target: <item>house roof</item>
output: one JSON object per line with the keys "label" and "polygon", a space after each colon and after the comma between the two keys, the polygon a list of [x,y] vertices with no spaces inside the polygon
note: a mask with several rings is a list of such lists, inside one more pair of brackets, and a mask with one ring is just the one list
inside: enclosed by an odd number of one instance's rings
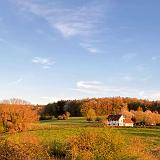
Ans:
{"label": "house roof", "polygon": [[118,121],[122,115],[120,114],[116,115],[109,115],[108,118],[109,121]]}
{"label": "house roof", "polygon": [[124,121],[124,123],[133,123],[133,121],[129,118],[125,118]]}

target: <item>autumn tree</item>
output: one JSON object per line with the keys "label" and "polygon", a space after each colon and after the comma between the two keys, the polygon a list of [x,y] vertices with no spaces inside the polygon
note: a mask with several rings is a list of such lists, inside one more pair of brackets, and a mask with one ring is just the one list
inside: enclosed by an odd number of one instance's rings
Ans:
{"label": "autumn tree", "polygon": [[95,110],[90,108],[86,113],[86,117],[87,121],[93,121],[95,119],[96,115]]}
{"label": "autumn tree", "polygon": [[24,105],[17,103],[19,104],[14,104],[8,103],[10,104],[6,103],[8,104],[0,104],[0,121],[3,126],[4,130],[4,131],[9,132],[13,132],[26,130],[30,123],[37,121],[38,121],[39,118],[38,114],[38,110],[31,105]]}
{"label": "autumn tree", "polygon": [[153,115],[155,119],[156,124],[159,125],[160,125],[160,114],[158,112],[154,112]]}
{"label": "autumn tree", "polygon": [[134,116],[136,123],[144,123],[144,112],[142,111],[136,111],[134,114]]}
{"label": "autumn tree", "polygon": [[81,105],[81,112],[84,116],[88,111],[88,110],[96,108],[97,102],[93,99],[90,100],[88,99],[86,100],[84,100]]}
{"label": "autumn tree", "polygon": [[122,108],[120,113],[123,115],[125,116],[123,117],[129,118],[131,118],[129,119],[133,118],[134,114],[131,112],[129,112],[127,104],[125,104],[123,108]]}

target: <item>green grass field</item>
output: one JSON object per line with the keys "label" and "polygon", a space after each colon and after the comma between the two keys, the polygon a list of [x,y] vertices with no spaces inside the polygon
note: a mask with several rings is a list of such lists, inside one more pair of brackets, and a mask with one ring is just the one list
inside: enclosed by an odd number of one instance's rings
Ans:
{"label": "green grass field", "polygon": [[[12,134],[7,134],[1,135],[1,138],[7,138],[17,140],[23,135],[29,135],[39,137],[43,142],[47,144],[56,140],[63,141],[69,137],[72,136],[77,135],[84,130],[87,130],[95,132],[105,132],[111,128],[102,126],[97,122],[88,122],[83,118],[71,118],[67,120],[56,120],[42,121],[38,123],[33,125],[33,126],[38,128],[39,129],[20,133]],[[147,145],[147,150],[150,151],[156,151],[156,154],[157,158],[160,158],[160,128],[156,127],[158,128],[112,128],[113,131],[121,133],[128,141],[129,144],[130,139],[137,137],[138,138],[143,140]]]}

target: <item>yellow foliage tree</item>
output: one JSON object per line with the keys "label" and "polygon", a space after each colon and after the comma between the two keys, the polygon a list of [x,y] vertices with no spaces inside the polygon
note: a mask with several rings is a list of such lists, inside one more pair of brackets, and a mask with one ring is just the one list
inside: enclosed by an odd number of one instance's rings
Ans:
{"label": "yellow foliage tree", "polygon": [[87,121],[93,121],[95,119],[96,115],[95,110],[93,109],[89,109],[86,113],[86,117]]}

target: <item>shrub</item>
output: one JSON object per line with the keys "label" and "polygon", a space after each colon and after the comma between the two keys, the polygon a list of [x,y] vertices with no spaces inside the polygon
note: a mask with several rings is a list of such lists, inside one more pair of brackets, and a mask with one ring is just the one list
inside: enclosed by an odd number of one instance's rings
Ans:
{"label": "shrub", "polygon": [[62,142],[58,140],[55,140],[49,143],[49,154],[51,157],[60,158],[64,158],[66,154],[65,148],[65,144]]}
{"label": "shrub", "polygon": [[59,120],[64,120],[64,119],[63,115],[61,115],[56,118]]}
{"label": "shrub", "polygon": [[65,114],[67,118],[68,120],[70,116],[70,112],[65,112]]}
{"label": "shrub", "polygon": [[102,118],[100,117],[96,117],[95,121],[100,122],[102,121]]}
{"label": "shrub", "polygon": [[70,113],[69,112],[65,112],[65,113],[66,114],[60,115],[56,118],[59,120],[65,120],[69,119]]}
{"label": "shrub", "polygon": [[[25,142],[19,143],[9,140],[1,140],[0,143],[0,159],[3,160],[24,160],[24,159],[28,160],[32,159],[39,160],[49,160],[50,158],[47,152],[47,149],[41,145],[39,144],[29,143],[31,142]],[[26,140],[28,141],[28,139]]]}
{"label": "shrub", "polygon": [[63,116],[63,120],[67,120],[68,118],[65,114],[61,115]]}
{"label": "shrub", "polygon": [[113,133],[110,131],[103,133],[96,133],[93,131],[91,132],[83,131],[80,135],[72,137],[68,141],[66,149],[66,156],[68,159],[81,160],[115,160],[122,159],[123,155],[122,154],[123,146],[123,144],[124,146],[122,137],[118,134]]}

